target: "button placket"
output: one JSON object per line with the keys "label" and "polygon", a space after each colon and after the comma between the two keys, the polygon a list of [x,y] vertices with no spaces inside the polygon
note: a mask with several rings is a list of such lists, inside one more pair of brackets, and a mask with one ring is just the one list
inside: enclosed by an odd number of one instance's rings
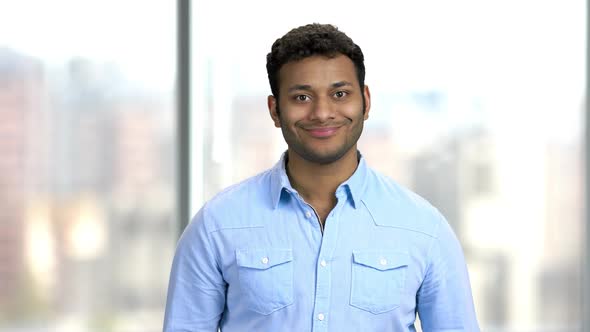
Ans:
{"label": "button placket", "polygon": [[312,331],[317,332],[323,332],[327,331],[329,323],[329,318],[327,315],[330,309],[330,302],[332,283],[332,259],[336,244],[340,225],[337,216],[341,215],[340,211],[345,205],[345,201],[341,196],[336,205],[327,218],[322,239],[316,267],[316,289],[313,321],[314,321]]}

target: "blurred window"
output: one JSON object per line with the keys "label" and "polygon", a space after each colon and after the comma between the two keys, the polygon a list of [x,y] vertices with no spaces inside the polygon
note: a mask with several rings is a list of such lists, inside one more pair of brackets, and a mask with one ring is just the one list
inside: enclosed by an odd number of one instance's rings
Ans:
{"label": "blurred window", "polygon": [[161,331],[168,275],[177,235],[175,174],[176,160],[174,91],[176,26],[174,1],[67,1],[13,1],[0,3],[0,331],[142,331]]}
{"label": "blurred window", "polygon": [[192,198],[192,213],[222,188],[272,166],[286,148],[279,129],[275,129],[267,111],[266,98],[270,93],[264,60],[273,42],[292,28],[314,22],[335,24],[361,46],[365,54],[367,73],[366,82],[372,93],[372,110],[359,145],[370,165],[427,198],[445,214],[463,244],[469,268],[480,323],[484,331],[581,331],[581,281],[583,250],[583,108],[587,17],[585,1],[451,1],[425,2],[330,1],[266,2],[257,0],[244,2],[198,1],[193,8],[193,99]]}

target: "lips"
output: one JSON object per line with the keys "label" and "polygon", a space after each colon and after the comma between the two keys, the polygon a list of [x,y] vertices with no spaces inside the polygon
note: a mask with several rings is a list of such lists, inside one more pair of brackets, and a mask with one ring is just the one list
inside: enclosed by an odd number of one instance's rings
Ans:
{"label": "lips", "polygon": [[339,128],[340,127],[323,127],[319,128],[310,128],[305,130],[313,137],[320,138],[326,138],[335,135]]}

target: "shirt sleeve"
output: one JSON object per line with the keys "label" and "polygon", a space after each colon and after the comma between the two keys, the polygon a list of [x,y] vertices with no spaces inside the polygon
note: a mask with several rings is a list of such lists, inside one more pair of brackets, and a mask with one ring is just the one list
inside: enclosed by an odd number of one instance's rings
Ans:
{"label": "shirt sleeve", "polygon": [[186,228],[179,241],[172,265],[170,277],[164,321],[164,332],[217,332],[225,304],[226,285],[211,245],[210,239],[204,223],[205,208],[203,208]]}
{"label": "shirt sleeve", "polygon": [[447,221],[441,216],[442,221],[439,226],[438,235],[433,241],[430,251],[430,262],[427,268],[425,278],[417,294],[417,308],[423,332],[476,332],[480,331],[477,320],[473,302],[470,283],[464,256],[459,242]]}

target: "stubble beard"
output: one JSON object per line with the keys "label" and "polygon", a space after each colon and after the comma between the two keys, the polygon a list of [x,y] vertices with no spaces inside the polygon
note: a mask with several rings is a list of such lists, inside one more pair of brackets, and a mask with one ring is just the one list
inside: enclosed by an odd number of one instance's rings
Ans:
{"label": "stubble beard", "polygon": [[356,126],[353,119],[347,119],[355,127],[352,128],[351,136],[344,141],[341,146],[334,150],[323,153],[316,151],[300,141],[297,138],[289,129],[287,125],[281,120],[281,131],[289,149],[305,160],[312,163],[323,165],[331,164],[339,160],[355,146],[362,133],[364,123],[363,114],[364,106],[357,121]]}

